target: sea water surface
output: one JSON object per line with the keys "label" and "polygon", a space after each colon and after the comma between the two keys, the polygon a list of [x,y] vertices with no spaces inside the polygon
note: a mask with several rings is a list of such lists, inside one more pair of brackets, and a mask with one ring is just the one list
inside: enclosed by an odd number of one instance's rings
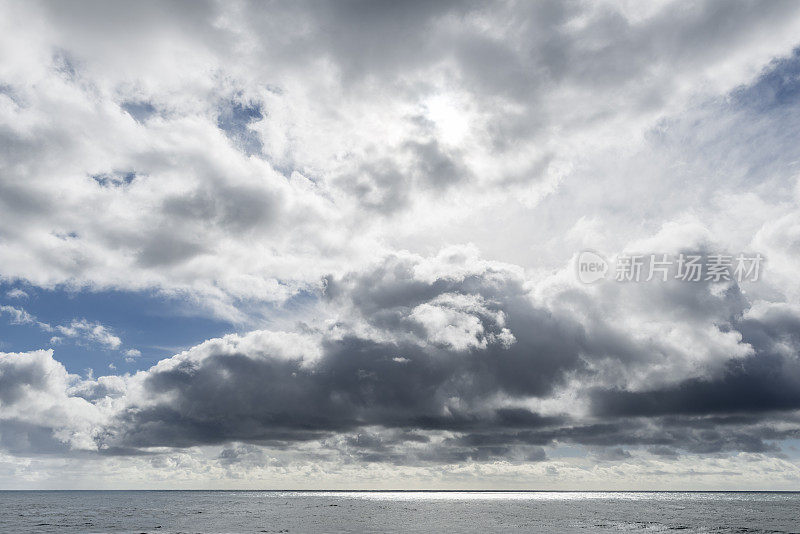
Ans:
{"label": "sea water surface", "polygon": [[800,493],[790,492],[424,492],[231,491],[0,491],[0,533],[220,533],[371,532],[527,532],[554,534],[600,532],[658,532],[773,533],[800,532]]}

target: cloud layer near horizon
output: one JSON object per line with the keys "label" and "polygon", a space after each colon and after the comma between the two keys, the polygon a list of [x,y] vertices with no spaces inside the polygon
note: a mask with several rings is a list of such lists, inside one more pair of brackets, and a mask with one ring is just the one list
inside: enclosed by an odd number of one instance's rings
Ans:
{"label": "cloud layer near horizon", "polygon": [[[118,456],[157,455],[167,449],[246,444],[278,452],[313,446],[305,455],[412,466],[498,461],[521,465],[548,460],[545,448],[573,445],[596,449],[602,462],[625,460],[633,447],[658,458],[747,452],[782,456],[778,442],[799,437],[800,423],[792,413],[800,407],[800,369],[796,360],[798,311],[778,304],[754,310],[734,289],[714,295],[711,285],[692,288],[692,298],[703,301],[710,316],[689,324],[656,313],[639,315],[635,326],[601,303],[631,295],[598,297],[573,284],[556,284],[537,298],[513,266],[482,261],[470,249],[454,248],[428,260],[408,254],[388,257],[373,269],[326,281],[326,303],[339,311],[338,319],[292,332],[262,330],[211,340],[134,375],[84,379],[67,373],[50,351],[3,355],[0,364],[3,418],[0,428],[3,447],[15,454],[94,454]],[[673,298],[679,286],[663,292]],[[220,458],[233,462],[230,451]]]}
{"label": "cloud layer near horizon", "polygon": [[[53,349],[0,354],[0,445],[12,470],[24,470],[13,458],[58,458],[71,462],[103,462],[119,478],[132,465],[202,477],[210,465],[233,477],[264,467],[296,475],[316,466],[331,474],[355,464],[405,470],[424,480],[435,466],[501,466],[505,473],[570,468],[564,452],[578,447],[584,466],[616,465],[629,480],[644,471],[678,472],[713,458],[710,473],[729,472],[725,459],[744,454],[767,481],[778,468],[795,485],[800,471],[788,448],[800,431],[798,232],[797,142],[800,9],[792,2],[628,3],[243,3],[7,3],[0,33],[0,255],[2,280],[85,291],[144,289],[189,296],[205,314],[238,324],[240,333],[212,339],[133,374],[83,377],[69,374]],[[757,251],[768,257],[768,271],[758,283],[661,283],[581,285],[574,277],[575,254],[586,247],[608,254]],[[101,324],[85,322],[79,334],[119,348],[124,342]],[[25,302],[19,299],[1,309],[22,321]],[[280,307],[301,294],[310,303],[290,313]]]}

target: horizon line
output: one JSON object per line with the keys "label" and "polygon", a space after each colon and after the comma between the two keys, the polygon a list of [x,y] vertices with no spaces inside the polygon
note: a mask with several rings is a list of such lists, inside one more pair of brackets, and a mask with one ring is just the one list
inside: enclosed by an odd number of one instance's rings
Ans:
{"label": "horizon line", "polygon": [[260,492],[281,493],[285,492],[308,493],[445,493],[800,493],[800,489],[794,490],[684,490],[677,489],[669,490],[619,490],[594,490],[560,489],[555,490],[541,489],[388,489],[209,489],[184,489],[178,488],[164,489],[48,489],[0,489],[0,492]]}

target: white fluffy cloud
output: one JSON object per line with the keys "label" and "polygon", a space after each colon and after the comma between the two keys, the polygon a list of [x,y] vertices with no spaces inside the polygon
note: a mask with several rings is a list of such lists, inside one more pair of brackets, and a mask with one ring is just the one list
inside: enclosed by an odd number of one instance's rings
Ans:
{"label": "white fluffy cloud", "polygon": [[0,418],[0,437],[5,447],[24,454],[33,454],[46,451],[55,444],[64,444],[66,450],[97,450],[95,439],[106,419],[101,403],[93,403],[72,394],[71,388],[79,382],[79,378],[68,374],[63,366],[53,359],[53,350],[41,350],[28,353],[0,353],[0,407],[2,411]]}
{"label": "white fluffy cloud", "polygon": [[[508,3],[491,10],[461,6],[403,6],[374,12],[336,4],[324,7],[197,4],[179,13],[166,6],[85,5],[75,9],[48,2],[5,5],[0,101],[0,120],[6,151],[3,158],[3,275],[49,286],[57,283],[129,289],[148,287],[196,292],[218,313],[244,320],[230,304],[234,298],[280,301],[331,272],[342,273],[396,246],[418,251],[471,240],[486,254],[529,267],[557,265],[575,252],[570,242],[558,247],[552,240],[580,219],[602,226],[607,241],[613,231],[631,239],[630,223],[640,217],[635,200],[656,183],[663,191],[687,180],[687,171],[674,167],[666,173],[645,162],[658,147],[648,138],[659,118],[674,116],[699,98],[713,98],[749,81],[770,58],[790,51],[798,24],[791,4],[715,6],[712,2],[681,10],[667,4],[647,11],[613,4],[549,6]],[[662,197],[651,224],[665,221],[685,206]],[[631,208],[604,219],[607,207],[627,205]],[[414,47],[400,45],[409,41],[403,28],[415,28]],[[722,17],[730,31],[715,31]],[[373,43],[369,56],[361,43]]]}

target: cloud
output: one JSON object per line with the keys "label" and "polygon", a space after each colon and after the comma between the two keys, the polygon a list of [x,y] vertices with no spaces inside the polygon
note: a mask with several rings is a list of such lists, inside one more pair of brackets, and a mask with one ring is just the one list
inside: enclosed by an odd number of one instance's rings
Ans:
{"label": "cloud", "polygon": [[[157,289],[191,291],[220,313],[241,321],[231,303],[241,297],[283,301],[330,272],[345,273],[393,247],[398,226],[411,238],[398,248],[422,249],[433,236],[430,225],[457,225],[513,197],[521,202],[510,211],[521,217],[569,173],[599,152],[614,150],[696,97],[694,88],[713,97],[749,80],[754,69],[790,48],[798,22],[792,3],[726,6],[709,1],[688,10],[634,8],[622,5],[540,4],[530,6],[509,2],[488,10],[479,4],[398,5],[322,4],[244,5],[241,10],[226,10],[214,3],[193,6],[178,16],[172,8],[82,5],[73,12],[53,3],[7,7],[9,20],[29,21],[5,32],[6,50],[16,50],[3,75],[2,137],[14,149],[3,156],[5,209],[14,214],[4,226],[4,276],[23,278],[43,287],[65,282],[88,288]],[[468,236],[489,248],[519,237]],[[74,215],[86,204],[100,207],[91,220]],[[750,92],[761,95],[771,78],[765,77]],[[445,235],[435,248],[465,240]],[[241,282],[252,278],[268,281],[265,288]],[[586,147],[586,136],[607,141]]]}
{"label": "cloud", "polygon": [[27,293],[17,287],[6,292],[6,297],[13,299],[24,299],[28,298]]}
{"label": "cloud", "polygon": [[[16,406],[29,386],[46,390],[51,398],[71,398],[79,415],[52,424],[52,436],[82,436],[76,448],[125,455],[166,448],[186,448],[243,443],[278,451],[306,445],[322,448],[316,453],[346,461],[414,465],[502,460],[521,463],[547,460],[547,450],[570,444],[592,448],[600,461],[625,461],[634,449],[665,455],[738,453],[780,454],[776,443],[800,436],[797,363],[785,344],[797,342],[793,333],[799,316],[790,308],[752,307],[744,300],[725,328],[739,333],[735,338],[750,351],[743,356],[730,353],[723,369],[702,364],[717,357],[709,347],[721,341],[712,335],[695,339],[696,352],[684,355],[672,346],[670,329],[648,332],[646,342],[637,330],[642,323],[616,324],[620,316],[635,313],[642,297],[652,302],[653,295],[628,294],[615,315],[588,311],[581,321],[563,306],[585,300],[590,287],[573,282],[543,299],[514,267],[480,259],[472,249],[450,249],[428,258],[408,254],[390,256],[368,270],[327,279],[326,294],[338,315],[297,332],[257,331],[210,340],[134,375],[83,380],[74,386],[49,351],[11,356],[3,375],[4,405]],[[671,352],[670,360],[690,359],[693,367],[670,361],[669,380],[648,388],[647,373],[658,379],[661,371],[648,360],[632,360],[647,348]],[[717,302],[712,322],[728,317],[726,295],[707,288],[706,298]],[[13,416],[14,425],[43,425],[36,410],[31,417],[20,411]],[[52,382],[52,368],[63,378]]]}
{"label": "cloud", "polygon": [[28,455],[49,452],[67,453],[71,450],[97,450],[95,438],[105,420],[101,407],[71,394],[70,388],[80,380],[76,376],[68,374],[62,364],[54,360],[52,349],[26,353],[0,353],[0,406],[2,410],[0,417],[0,438],[4,447],[12,452]]}
{"label": "cloud", "polygon": [[109,329],[103,325],[98,323],[92,323],[84,319],[79,320],[73,320],[69,325],[57,326],[56,330],[64,336],[84,338],[102,345],[114,350],[119,349],[122,343],[119,337],[111,333]]}
{"label": "cloud", "polygon": [[23,309],[14,307],[12,306],[4,305],[0,307],[0,313],[9,316],[12,323],[15,324],[31,324],[36,322],[35,318],[28,313]]}
{"label": "cloud", "polygon": [[[15,457],[50,454],[143,466],[164,476],[184,464],[231,476],[324,464],[329,473],[347,473],[350,465],[444,470],[455,480],[478,463],[479,476],[516,472],[581,480],[610,466],[634,478],[650,470],[680,475],[697,466],[730,470],[736,458],[758,458],[758,469],[796,473],[796,464],[779,456],[798,430],[798,235],[798,6],[794,2],[703,2],[681,7],[673,3],[482,3],[346,2],[139,4],[5,4],[0,9],[0,167],[0,278],[44,289],[148,291],[187,295],[202,313],[230,320],[238,332],[198,344],[133,374],[79,379],[46,350],[4,354],[0,359],[1,443]],[[768,265],[759,283],[577,283],[574,259],[585,248],[610,258],[622,253],[762,252]],[[108,325],[80,318],[59,325],[43,323],[17,305],[1,306],[12,327],[32,326],[52,335],[51,345],[70,338],[139,357]],[[563,460],[572,448],[583,450],[582,460]],[[20,303],[26,292],[12,289],[5,296]]]}
{"label": "cloud", "polygon": [[9,315],[12,325],[34,325],[44,332],[56,332],[61,335],[51,337],[50,344],[59,344],[65,337],[88,341],[99,344],[113,350],[119,349],[122,344],[121,339],[112,333],[111,329],[97,322],[90,322],[85,319],[74,319],[67,325],[58,325],[54,326],[40,321],[23,309],[3,304],[0,308],[0,314]]}

